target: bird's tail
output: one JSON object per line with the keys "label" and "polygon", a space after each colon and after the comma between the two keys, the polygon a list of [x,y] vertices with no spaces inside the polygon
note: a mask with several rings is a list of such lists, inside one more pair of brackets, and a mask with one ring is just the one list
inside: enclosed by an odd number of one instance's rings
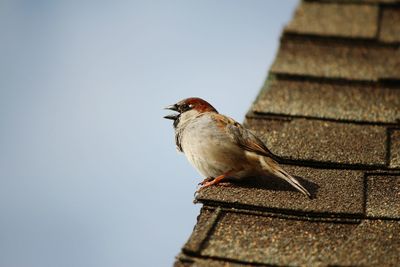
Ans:
{"label": "bird's tail", "polygon": [[311,199],[311,195],[308,190],[303,187],[300,183],[299,181],[289,174],[279,166],[277,162],[270,158],[264,157],[262,157],[261,161],[263,166],[266,170],[267,171],[275,176],[280,178],[286,181],[287,182],[299,191]]}

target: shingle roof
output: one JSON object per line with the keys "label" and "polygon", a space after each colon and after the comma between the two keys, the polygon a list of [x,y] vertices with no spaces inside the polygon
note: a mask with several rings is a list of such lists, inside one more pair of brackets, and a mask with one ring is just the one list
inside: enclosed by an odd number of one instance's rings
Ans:
{"label": "shingle roof", "polygon": [[278,53],[265,85],[246,116],[245,125],[256,132],[278,158],[288,172],[296,176],[313,195],[313,199],[308,199],[281,181],[272,180],[268,183],[255,180],[245,183],[210,187],[200,191],[195,200],[204,204],[193,233],[177,258],[176,266],[345,266],[397,266],[400,261],[400,1],[394,0],[305,1],[301,2],[291,22],[285,27]]}
{"label": "shingle roof", "polygon": [[252,107],[253,112],[261,115],[276,114],[295,117],[310,117],[333,120],[363,122],[376,123],[396,123],[400,121],[400,91],[386,86],[363,83],[355,84],[341,83],[329,81],[300,81],[292,78],[288,79],[280,78],[279,80],[275,79],[269,83],[267,88],[261,92],[258,100]]}
{"label": "shingle roof", "polygon": [[306,2],[299,6],[293,19],[286,28],[286,32],[290,32],[306,34],[312,34],[326,36],[335,36],[359,38],[373,38],[376,36],[378,29],[378,24],[376,23],[379,13],[379,7],[376,5],[366,5],[350,4],[346,5],[335,3],[328,3],[321,5],[320,3],[310,2]]}
{"label": "shingle roof", "polygon": [[327,39],[314,39],[310,36],[304,37],[284,35],[279,52],[275,61],[271,68],[272,73],[294,75],[303,77],[308,76],[320,78],[337,79],[360,81],[376,81],[392,79],[396,80],[400,79],[400,52],[397,46],[383,45],[379,45],[374,42],[369,43],[364,40],[361,42],[353,42],[347,39],[339,40],[327,38]]}

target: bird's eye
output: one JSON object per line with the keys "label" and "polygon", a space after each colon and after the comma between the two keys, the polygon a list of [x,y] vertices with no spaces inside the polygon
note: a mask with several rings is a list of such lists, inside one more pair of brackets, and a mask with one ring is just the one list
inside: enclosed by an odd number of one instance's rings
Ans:
{"label": "bird's eye", "polygon": [[181,112],[184,112],[189,110],[193,108],[193,104],[184,104],[179,108],[181,108]]}
{"label": "bird's eye", "polygon": [[185,104],[181,105],[181,111],[183,112],[188,110],[189,109],[189,105],[188,104]]}

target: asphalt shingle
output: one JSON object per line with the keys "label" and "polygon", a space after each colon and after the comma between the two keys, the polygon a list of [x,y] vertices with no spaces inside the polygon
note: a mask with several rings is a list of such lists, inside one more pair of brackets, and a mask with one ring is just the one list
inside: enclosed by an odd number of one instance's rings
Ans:
{"label": "asphalt shingle", "polygon": [[283,120],[267,119],[257,119],[247,118],[245,125],[255,132],[266,144],[269,149],[276,155],[286,159],[302,161],[313,161],[329,163],[344,164],[378,165],[382,166],[386,164],[386,141],[387,137],[386,128],[382,126],[362,125],[337,122],[302,119]]}
{"label": "asphalt shingle", "polygon": [[309,216],[313,216],[312,213],[320,213],[355,214],[362,217],[364,206],[364,196],[363,179],[364,175],[362,171],[337,170],[333,169],[322,169],[284,165],[285,170],[297,177],[308,190],[313,194],[315,198],[311,200],[295,190],[285,182],[277,179],[271,179],[252,181],[242,185],[220,186],[209,187],[199,192],[197,196],[197,200],[206,204],[217,203],[237,207],[247,206],[261,210],[281,210],[286,211],[305,213],[309,213]]}
{"label": "asphalt shingle", "polygon": [[186,252],[193,253],[197,253],[201,251],[204,240],[208,237],[208,235],[212,229],[216,220],[217,220],[219,215],[219,211],[214,210],[202,209],[201,216],[198,217],[198,221],[190,238],[182,249]]}
{"label": "asphalt shingle", "polygon": [[392,56],[398,53],[397,48],[385,46],[368,45],[364,43],[355,43],[340,41],[314,40],[301,38],[287,38],[283,37],[281,46],[275,61],[271,68],[271,73],[282,74],[286,74],[334,79],[377,81],[383,79],[400,79],[400,71],[399,58]]}
{"label": "asphalt shingle", "polygon": [[319,264],[329,262],[337,247],[344,243],[351,234],[357,228],[357,224],[316,222],[283,219],[236,213],[225,213],[216,226],[214,232],[210,237],[201,253],[202,256],[224,258],[247,262],[282,265],[300,265],[315,266]]}
{"label": "asphalt shingle", "polygon": [[388,88],[381,85],[351,84],[346,84],[323,81],[303,81],[277,78],[269,82],[267,90],[263,90],[252,107],[252,111],[261,114],[279,114],[291,116],[306,116],[339,120],[344,120],[365,122],[394,123],[400,122],[400,88]]}
{"label": "asphalt shingle", "polygon": [[398,130],[392,130],[391,133],[391,137],[390,159],[390,167],[395,168],[400,168],[400,129],[396,129]]}
{"label": "asphalt shingle", "polygon": [[313,34],[327,36],[354,37],[363,38],[373,38],[376,36],[378,27],[378,14],[379,8],[376,6],[366,4],[362,5],[358,4],[350,4],[344,5],[336,3],[306,2],[302,2],[296,11],[293,19],[288,25],[285,30],[290,33]]}
{"label": "asphalt shingle", "polygon": [[385,42],[390,42],[399,43],[400,41],[400,7],[384,7],[382,11],[381,22],[381,29],[379,33],[379,40]]}
{"label": "asphalt shingle", "polygon": [[367,216],[374,217],[400,218],[400,174],[398,175],[375,175],[367,177],[367,201],[366,208]]}
{"label": "asphalt shingle", "polygon": [[332,265],[338,266],[398,266],[400,259],[400,221],[380,220],[365,220],[352,232],[350,237],[346,243],[338,249],[338,252]]}
{"label": "asphalt shingle", "polygon": [[[213,229],[207,240],[197,240],[192,236],[188,242],[204,242],[201,250],[197,256],[179,255],[175,266],[246,266],[254,264],[260,265],[264,264],[297,266],[301,265],[312,266],[395,266],[400,260],[400,221],[386,220],[364,220],[360,223],[311,221],[269,217],[261,214],[252,214],[226,211],[221,213],[218,220],[214,222]],[[207,223],[207,219],[212,210],[202,209],[197,227],[202,227]]]}

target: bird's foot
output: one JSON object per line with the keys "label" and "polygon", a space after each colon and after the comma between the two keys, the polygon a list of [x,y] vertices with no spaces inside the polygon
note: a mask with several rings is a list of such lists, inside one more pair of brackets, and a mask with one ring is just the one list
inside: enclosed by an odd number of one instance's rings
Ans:
{"label": "bird's foot", "polygon": [[195,195],[205,188],[214,185],[216,185],[222,182],[225,178],[229,176],[229,173],[228,173],[215,177],[217,178],[211,179],[213,178],[209,177],[205,179],[198,185],[202,185],[201,186],[196,192]]}
{"label": "bird's foot", "polygon": [[206,183],[211,181],[215,179],[212,177],[208,177],[206,178],[201,182],[197,184],[200,186],[201,185],[202,186],[206,184]]}

